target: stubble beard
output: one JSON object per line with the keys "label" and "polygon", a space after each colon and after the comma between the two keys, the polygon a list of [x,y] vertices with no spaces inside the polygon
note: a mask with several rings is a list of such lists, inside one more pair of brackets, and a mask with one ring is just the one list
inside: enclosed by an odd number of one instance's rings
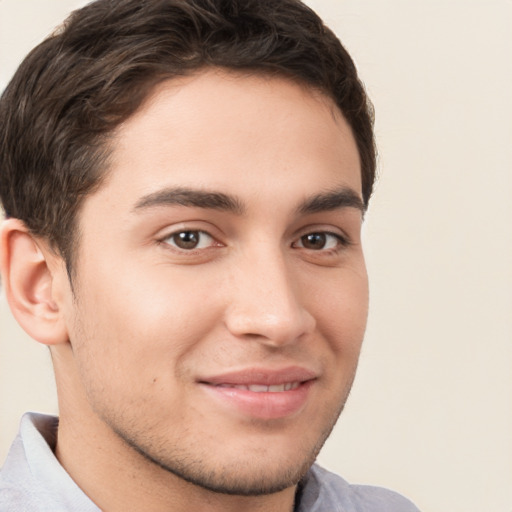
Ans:
{"label": "stubble beard", "polygon": [[332,412],[326,420],[324,428],[320,431],[315,442],[307,445],[297,438],[297,451],[303,451],[302,456],[287,460],[275,461],[271,468],[261,460],[269,454],[262,453],[260,458],[254,455],[251,461],[243,453],[233,462],[218,466],[218,461],[212,461],[212,454],[206,451],[201,454],[193,454],[187,450],[186,441],[180,446],[169,447],[163,445],[162,438],[148,435],[148,429],[141,430],[134,417],[129,419],[121,413],[115,415],[114,408],[105,403],[92,382],[90,386],[86,386],[89,403],[97,416],[119,439],[140,455],[148,462],[156,466],[186,482],[213,493],[238,496],[262,496],[277,493],[297,485],[312,466],[325,442],[331,433],[344,408],[352,387],[357,367],[357,360],[350,377],[343,390]]}
{"label": "stubble beard", "polygon": [[[322,447],[332,431],[344,407],[352,385],[351,381],[337,410],[331,416],[329,423],[319,435],[316,443],[309,447],[301,446],[298,439],[297,450],[305,450],[301,460],[282,461],[274,468],[270,468],[261,463],[261,458],[253,464],[251,460],[244,459],[243,453],[236,463],[217,467],[209,463],[207,453],[202,457],[192,457],[183,450],[178,450],[170,454],[159,449],[143,435],[133,435],[133,431],[129,433],[119,429],[109,421],[107,422],[114,432],[128,445],[138,453],[146,460],[178,478],[208,491],[220,494],[242,496],[260,496],[274,494],[297,485],[304,477],[315,461]],[[254,468],[248,472],[247,468]]]}

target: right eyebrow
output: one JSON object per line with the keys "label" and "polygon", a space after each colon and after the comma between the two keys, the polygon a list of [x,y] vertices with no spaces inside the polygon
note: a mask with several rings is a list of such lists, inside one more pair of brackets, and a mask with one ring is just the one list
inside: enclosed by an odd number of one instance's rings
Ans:
{"label": "right eyebrow", "polygon": [[167,188],[151,193],[140,198],[135,205],[132,211],[137,211],[155,207],[179,205],[184,206],[218,210],[230,212],[240,215],[245,214],[245,208],[239,199],[234,196],[220,192],[180,187],[174,188]]}
{"label": "right eyebrow", "polygon": [[366,207],[360,195],[352,189],[348,187],[341,187],[341,188],[318,194],[304,200],[299,206],[298,211],[303,214],[317,213],[324,211],[330,211],[342,208],[354,208],[360,211],[363,216],[367,208]]}

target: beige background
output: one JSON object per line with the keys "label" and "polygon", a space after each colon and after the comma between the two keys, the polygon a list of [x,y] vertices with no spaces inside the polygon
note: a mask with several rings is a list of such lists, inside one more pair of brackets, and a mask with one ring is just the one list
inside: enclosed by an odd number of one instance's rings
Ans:
{"label": "beige background", "polygon": [[[322,463],[351,480],[391,487],[411,497],[424,512],[512,512],[512,28],[512,3],[508,0],[309,0],[309,4],[319,11],[352,53],[376,106],[381,175],[364,230],[372,289],[370,320],[358,376],[348,407],[321,456]],[[4,457],[24,410],[56,411],[53,377],[46,349],[27,339],[10,318],[4,299],[0,299],[0,461]],[[6,83],[24,54],[55,26],[68,11],[82,2],[70,0],[0,0],[0,90]]]}

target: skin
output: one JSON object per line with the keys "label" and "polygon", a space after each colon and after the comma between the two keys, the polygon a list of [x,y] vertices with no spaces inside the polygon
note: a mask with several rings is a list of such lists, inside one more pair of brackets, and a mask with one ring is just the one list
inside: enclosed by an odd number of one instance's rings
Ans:
{"label": "skin", "polygon": [[[340,414],[352,384],[366,324],[368,301],[367,278],[360,236],[362,222],[360,164],[352,132],[333,102],[319,93],[285,79],[242,75],[210,69],[188,78],[161,83],[139,111],[114,133],[109,173],[102,187],[86,199],[79,217],[80,236],[72,290],[68,281],[64,262],[36,240],[38,254],[43,254],[48,270],[41,294],[61,327],[58,335],[40,335],[39,340],[52,345],[61,416],[56,454],[63,465],[87,495],[105,511],[224,510],[292,510],[296,485],[313,461]],[[292,367],[312,374],[304,400],[288,414],[268,417],[257,408],[255,415],[217,397],[205,380],[231,372],[272,372]]]}

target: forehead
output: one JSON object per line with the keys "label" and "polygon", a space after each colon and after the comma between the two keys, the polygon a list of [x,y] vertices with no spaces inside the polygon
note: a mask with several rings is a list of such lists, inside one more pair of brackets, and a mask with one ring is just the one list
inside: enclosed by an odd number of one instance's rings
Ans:
{"label": "forehead", "polygon": [[139,110],[115,131],[111,144],[110,168],[105,186],[110,196],[114,193],[120,199],[126,196],[145,196],[165,186],[205,187],[220,190],[242,188],[245,193],[263,191],[271,196],[274,190],[292,189],[297,182],[303,187],[332,188],[347,185],[360,194],[360,163],[356,144],[349,126],[333,101],[322,93],[285,78],[242,74],[215,69],[201,72],[192,76],[162,82],[155,88]]}

